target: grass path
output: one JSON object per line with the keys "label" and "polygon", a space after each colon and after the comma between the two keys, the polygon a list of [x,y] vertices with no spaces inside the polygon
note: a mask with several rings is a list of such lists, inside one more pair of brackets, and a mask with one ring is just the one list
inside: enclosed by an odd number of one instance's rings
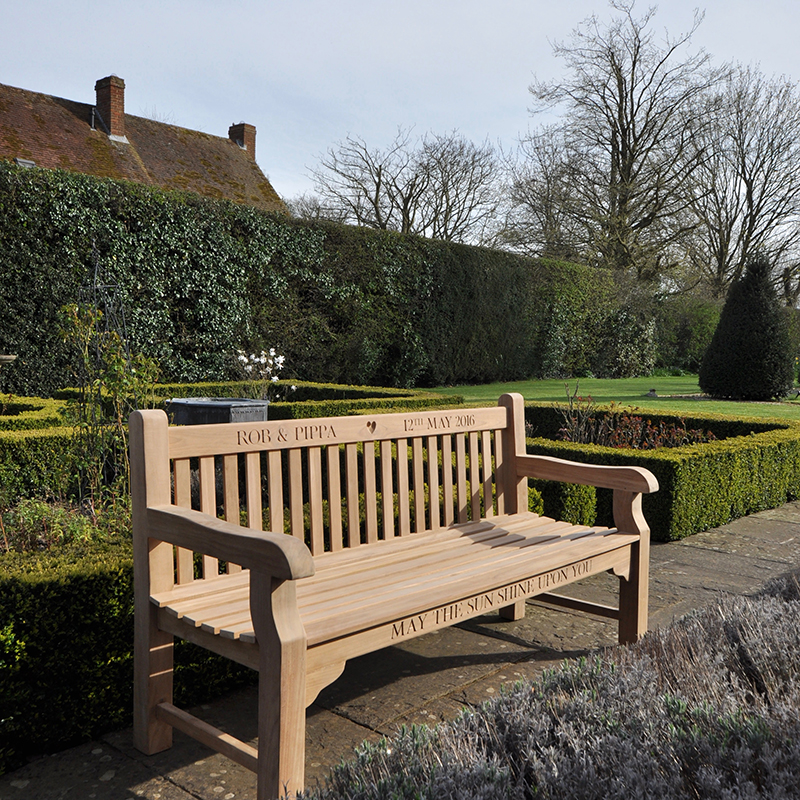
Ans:
{"label": "grass path", "polygon": [[[526,400],[545,402],[565,402],[567,389],[574,391],[577,382],[580,396],[591,396],[599,405],[615,401],[626,406],[634,406],[643,411],[670,412],[686,416],[701,413],[717,413],[742,417],[800,419],[800,401],[793,400],[780,403],[757,403],[674,398],[675,395],[698,395],[700,391],[696,374],[677,377],[650,377],[623,379],[606,379],[588,378],[564,380],[531,380],[470,386],[440,387],[434,390],[441,393],[463,395],[466,404],[495,404],[500,395],[505,392],[520,392]],[[653,388],[659,397],[646,396]]]}

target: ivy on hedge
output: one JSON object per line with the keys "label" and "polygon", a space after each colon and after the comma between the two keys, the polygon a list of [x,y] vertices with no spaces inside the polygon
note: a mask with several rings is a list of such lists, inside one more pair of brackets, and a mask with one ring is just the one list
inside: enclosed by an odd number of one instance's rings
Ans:
{"label": "ivy on hedge", "polygon": [[294,377],[329,382],[411,387],[521,379],[540,374],[568,374],[586,368],[605,317],[613,310],[611,276],[603,271],[549,261],[536,261],[503,252],[387,232],[326,223],[291,220],[242,205],[54,170],[28,170],[0,161],[0,350],[20,356],[3,374],[4,387],[18,393],[48,395],[73,382],[74,355],[60,338],[55,318],[59,307],[76,300],[93,275],[96,254],[104,283],[115,288],[127,312],[127,327],[133,348],[159,360],[167,381],[223,380],[234,377],[236,348],[258,351],[273,347],[286,356],[287,372]]}

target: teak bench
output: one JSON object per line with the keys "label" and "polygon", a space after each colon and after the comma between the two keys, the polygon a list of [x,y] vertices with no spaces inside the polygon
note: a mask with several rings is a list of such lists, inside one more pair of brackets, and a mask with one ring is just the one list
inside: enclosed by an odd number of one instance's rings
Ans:
{"label": "teak bench", "polygon": [[[634,642],[647,628],[649,531],[641,511],[641,494],[658,490],[654,476],[643,468],[593,466],[526,454],[523,398],[506,393],[496,407],[303,420],[170,427],[163,411],[137,411],[130,418],[136,611],[134,736],[137,748],[149,755],[169,748],[176,727],[257,773],[259,800],[298,791],[304,784],[305,710],[319,692],[341,674],[348,659],[492,610],[511,620],[525,615],[525,598],[533,597],[618,620],[620,642]],[[172,646],[175,635],[260,671],[257,750],[172,705]],[[575,526],[528,512],[528,477],[613,488],[614,528]],[[619,609],[559,597],[550,590],[606,570],[620,577]]]}

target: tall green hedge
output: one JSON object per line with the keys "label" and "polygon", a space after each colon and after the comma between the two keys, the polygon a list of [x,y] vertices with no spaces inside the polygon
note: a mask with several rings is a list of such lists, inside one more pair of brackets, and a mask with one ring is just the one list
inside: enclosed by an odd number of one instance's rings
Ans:
{"label": "tall green hedge", "polygon": [[435,385],[518,379],[540,374],[567,374],[585,367],[599,325],[610,308],[610,277],[601,271],[553,262],[538,262],[503,252],[354,227],[291,220],[241,205],[54,170],[20,168],[0,161],[0,352],[17,353],[18,361],[2,370],[0,387],[19,394],[47,396],[72,382],[73,355],[58,334],[57,309],[77,299],[99,265],[101,280],[125,307],[128,333],[133,347],[159,360],[167,381],[221,380],[235,377],[235,349],[258,350],[274,346],[286,356],[285,378],[331,382],[398,386]]}

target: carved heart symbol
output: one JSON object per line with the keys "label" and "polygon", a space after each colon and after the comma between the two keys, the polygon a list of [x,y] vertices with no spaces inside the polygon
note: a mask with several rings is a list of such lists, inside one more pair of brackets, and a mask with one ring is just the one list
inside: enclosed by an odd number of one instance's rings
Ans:
{"label": "carved heart symbol", "polygon": [[366,426],[369,431],[374,434],[375,430],[376,430],[377,424],[374,420],[370,422],[366,423]]}

